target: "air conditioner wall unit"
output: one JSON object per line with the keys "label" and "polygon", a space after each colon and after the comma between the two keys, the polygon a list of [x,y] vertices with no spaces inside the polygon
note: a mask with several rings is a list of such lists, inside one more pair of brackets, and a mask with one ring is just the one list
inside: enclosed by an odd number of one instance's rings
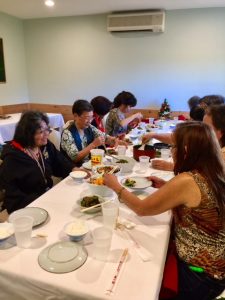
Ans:
{"label": "air conditioner wall unit", "polygon": [[107,22],[107,30],[111,32],[130,31],[143,31],[160,32],[164,32],[165,24],[165,12],[163,11],[153,11],[149,12],[129,13],[114,14],[108,15]]}

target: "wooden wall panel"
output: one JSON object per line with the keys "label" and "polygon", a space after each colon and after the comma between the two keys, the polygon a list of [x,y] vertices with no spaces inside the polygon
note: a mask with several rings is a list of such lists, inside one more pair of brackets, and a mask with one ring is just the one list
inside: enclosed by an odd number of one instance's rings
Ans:
{"label": "wooden wall panel", "polygon": [[65,123],[66,122],[69,120],[73,120],[72,107],[71,105],[57,105],[45,104],[31,103],[30,105],[32,110],[39,110],[43,112],[60,113],[63,115]]}
{"label": "wooden wall panel", "polygon": [[[4,106],[0,106],[0,114],[6,114],[22,112],[29,109],[38,110],[42,111],[43,112],[60,113],[64,116],[64,121],[66,122],[73,119],[72,110],[72,105],[57,105],[51,104],[29,103],[23,103],[21,104],[12,105]],[[130,114],[137,113],[135,112],[140,112],[143,114],[144,118],[155,117],[153,118],[158,118],[158,110],[149,108],[147,109],[141,109],[135,108],[131,110]],[[175,112],[171,112],[171,117],[175,117],[179,115],[183,115],[187,118],[189,118],[189,114],[188,112],[180,111],[173,111]]]}
{"label": "wooden wall panel", "polygon": [[22,112],[29,109],[30,108],[30,104],[28,103],[20,103],[22,104],[8,105],[1,106],[2,112],[3,114],[18,113]]}
{"label": "wooden wall panel", "polygon": [[[150,118],[148,117],[158,118],[158,114],[159,110],[153,109],[142,109],[134,108],[136,109],[132,109],[129,115],[137,112],[141,112],[144,118]],[[174,111],[172,112],[171,113],[171,117],[178,117],[180,115],[184,115],[187,119],[191,118],[189,116],[189,112],[181,111]]]}

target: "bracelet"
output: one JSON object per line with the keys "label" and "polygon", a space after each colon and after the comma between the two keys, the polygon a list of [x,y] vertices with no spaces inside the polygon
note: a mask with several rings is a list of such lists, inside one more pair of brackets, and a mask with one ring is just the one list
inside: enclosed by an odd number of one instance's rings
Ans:
{"label": "bracelet", "polygon": [[125,187],[121,187],[119,191],[117,193],[118,198],[119,202],[123,203],[123,201],[121,199],[121,195],[123,190],[125,190]]}

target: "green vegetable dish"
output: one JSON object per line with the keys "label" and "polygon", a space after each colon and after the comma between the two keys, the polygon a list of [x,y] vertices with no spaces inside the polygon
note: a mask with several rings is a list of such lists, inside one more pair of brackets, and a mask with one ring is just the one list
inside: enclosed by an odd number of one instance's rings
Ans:
{"label": "green vegetable dish", "polygon": [[115,162],[117,163],[128,163],[128,161],[124,159],[120,159]]}
{"label": "green vegetable dish", "polygon": [[81,206],[84,207],[90,207],[96,205],[100,203],[99,200],[98,196],[94,196],[96,195],[92,196],[88,196],[84,197],[83,198],[81,201]]}
{"label": "green vegetable dish", "polygon": [[134,187],[136,182],[135,180],[127,178],[124,183],[125,186],[130,187]]}

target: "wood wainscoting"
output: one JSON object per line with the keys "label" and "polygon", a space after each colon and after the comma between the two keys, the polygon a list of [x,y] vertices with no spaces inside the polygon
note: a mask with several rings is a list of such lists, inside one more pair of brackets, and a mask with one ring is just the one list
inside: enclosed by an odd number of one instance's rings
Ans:
{"label": "wood wainscoting", "polygon": [[[72,109],[72,105],[60,105],[52,104],[30,103],[21,103],[23,104],[8,105],[4,106],[0,106],[0,114],[6,114],[23,112],[23,111],[31,109],[34,110],[39,110],[43,112],[56,113],[60,113],[64,116],[64,121],[66,122],[73,119]],[[153,118],[158,118],[158,110],[149,108],[143,109],[141,109],[135,108],[131,110],[130,114],[137,113],[135,112],[140,112],[142,113],[144,118],[155,117]],[[184,115],[188,120],[189,118],[189,114],[188,112],[180,111],[175,111],[171,113],[171,117],[176,117],[180,115]]]}
{"label": "wood wainscoting", "polygon": [[0,114],[7,114],[20,113],[29,109],[30,109],[30,104],[28,103],[23,103],[19,104],[9,105],[0,106]]}

